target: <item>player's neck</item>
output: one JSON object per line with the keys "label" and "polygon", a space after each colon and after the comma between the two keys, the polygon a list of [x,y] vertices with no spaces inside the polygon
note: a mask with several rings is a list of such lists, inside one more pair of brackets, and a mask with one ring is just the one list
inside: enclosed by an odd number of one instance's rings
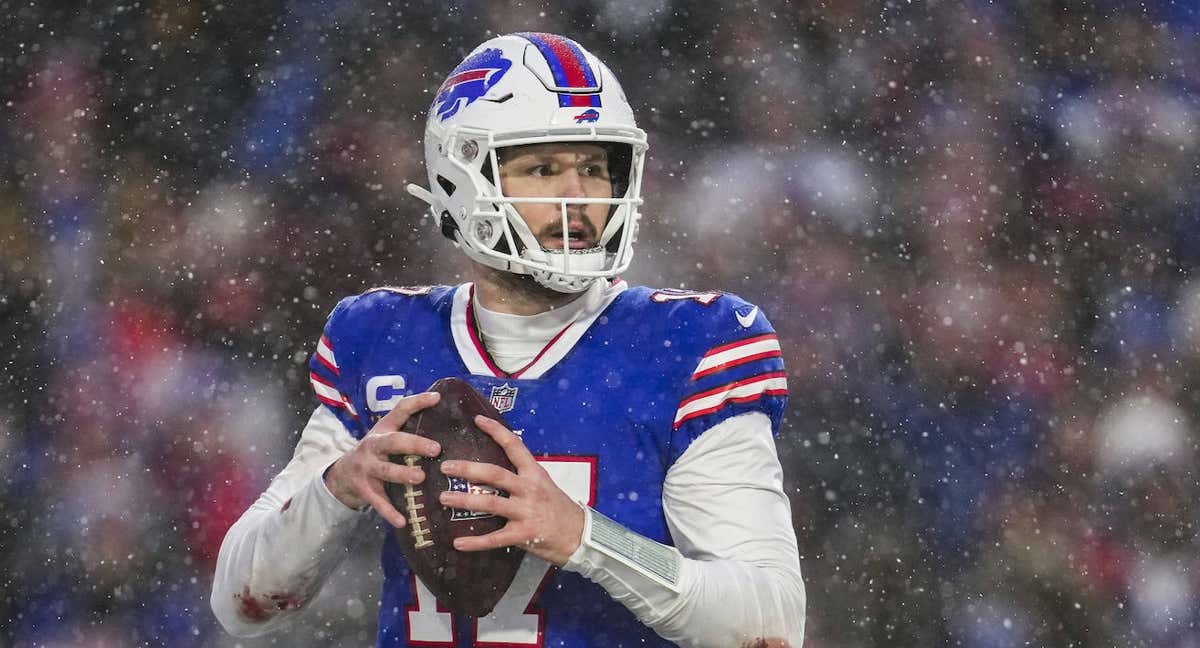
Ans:
{"label": "player's neck", "polygon": [[480,305],[489,310],[497,312],[524,316],[540,314],[565,305],[580,297],[583,293],[563,293],[544,287],[527,275],[519,275],[474,264],[475,295]]}

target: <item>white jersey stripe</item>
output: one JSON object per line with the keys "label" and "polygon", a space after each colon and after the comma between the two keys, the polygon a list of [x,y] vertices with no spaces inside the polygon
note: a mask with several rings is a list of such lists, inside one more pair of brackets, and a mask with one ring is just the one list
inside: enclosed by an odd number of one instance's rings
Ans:
{"label": "white jersey stripe", "polygon": [[326,336],[322,335],[319,341],[316,352],[318,360],[336,374],[341,375],[333,351]]}
{"label": "white jersey stripe", "polygon": [[699,363],[692,376],[694,380],[740,364],[763,358],[781,356],[781,350],[777,336],[772,335],[754,338],[734,346],[727,346],[720,350],[710,351]]}
{"label": "white jersey stripe", "polygon": [[764,374],[733,382],[693,396],[681,402],[674,419],[674,428],[678,428],[683,423],[692,418],[714,412],[722,408],[727,402],[746,402],[755,400],[765,395],[787,395],[787,384],[785,373],[781,371]]}
{"label": "white jersey stripe", "polygon": [[340,393],[336,388],[320,379],[316,374],[310,372],[310,382],[318,399],[329,406],[346,409],[349,413],[357,418],[357,413],[347,397]]}
{"label": "white jersey stripe", "polygon": [[333,387],[321,381],[314,375],[310,375],[310,381],[316,394],[330,400],[338,402],[342,400],[341,394]]}

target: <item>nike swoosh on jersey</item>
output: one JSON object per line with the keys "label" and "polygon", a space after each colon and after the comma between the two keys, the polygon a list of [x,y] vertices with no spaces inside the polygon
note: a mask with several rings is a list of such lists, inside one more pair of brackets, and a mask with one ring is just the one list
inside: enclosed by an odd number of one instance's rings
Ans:
{"label": "nike swoosh on jersey", "polygon": [[756,319],[758,311],[758,307],[754,306],[749,313],[744,316],[739,312],[735,311],[735,315],[740,325],[744,328],[749,328]]}

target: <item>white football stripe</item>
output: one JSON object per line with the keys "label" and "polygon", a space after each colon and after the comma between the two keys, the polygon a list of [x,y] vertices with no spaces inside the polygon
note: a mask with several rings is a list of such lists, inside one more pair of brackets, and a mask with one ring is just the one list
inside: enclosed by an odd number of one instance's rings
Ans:
{"label": "white football stripe", "polygon": [[772,337],[721,351],[714,354],[705,356],[700,362],[693,373],[693,377],[721,365],[732,364],[741,359],[748,357],[770,352],[780,352],[781,348],[777,338]]}
{"label": "white football stripe", "polygon": [[684,401],[678,409],[673,422],[677,426],[687,418],[719,409],[727,400],[749,398],[758,396],[768,392],[786,391],[787,387],[786,377],[769,375],[732,383],[698,398],[694,397]]}

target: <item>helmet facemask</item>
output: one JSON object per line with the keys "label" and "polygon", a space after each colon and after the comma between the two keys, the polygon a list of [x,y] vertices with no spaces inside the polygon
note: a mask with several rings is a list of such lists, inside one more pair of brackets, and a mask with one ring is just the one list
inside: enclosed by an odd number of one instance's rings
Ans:
{"label": "helmet facemask", "polygon": [[[440,213],[442,231],[473,259],[489,267],[532,276],[542,286],[569,294],[586,290],[597,279],[614,277],[628,269],[637,232],[645,141],[642,132],[602,132],[592,126],[559,128],[553,133],[497,133],[463,128],[449,128],[438,146],[448,167],[436,171],[431,206],[461,204],[459,218],[450,218],[450,214]],[[609,150],[609,171],[614,197],[606,198],[541,196],[529,197],[509,197],[494,179],[499,177],[500,165],[498,153],[500,148],[570,142],[599,144]],[[570,250],[568,236],[568,205],[609,204],[609,213],[593,248]],[[558,204],[564,234],[561,248],[544,249],[516,206],[523,204]]]}

